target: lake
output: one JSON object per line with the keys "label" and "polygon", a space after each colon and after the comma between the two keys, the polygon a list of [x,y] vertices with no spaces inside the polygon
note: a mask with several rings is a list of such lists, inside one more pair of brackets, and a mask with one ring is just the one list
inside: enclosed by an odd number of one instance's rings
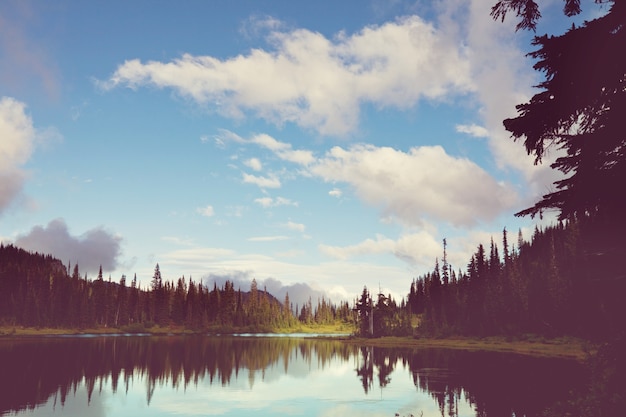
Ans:
{"label": "lake", "polygon": [[357,347],[335,340],[296,337],[193,336],[80,336],[0,339],[0,415],[41,416],[340,416],[478,416],[483,417],[538,416],[544,408],[567,396],[568,392],[584,383],[586,373],[581,365],[571,360],[536,358],[507,353],[473,352],[461,350]]}

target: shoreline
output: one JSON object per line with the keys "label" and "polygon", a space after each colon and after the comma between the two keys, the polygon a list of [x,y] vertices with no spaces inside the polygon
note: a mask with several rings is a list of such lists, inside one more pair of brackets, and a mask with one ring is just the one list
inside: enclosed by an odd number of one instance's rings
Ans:
{"label": "shoreline", "polygon": [[109,327],[79,329],[65,328],[47,328],[0,326],[0,338],[23,337],[61,336],[110,335],[197,335],[204,334],[220,335],[239,334],[297,334],[295,333],[316,335],[325,334],[331,335],[335,334],[342,335],[351,334],[353,329],[345,326],[337,325],[333,325],[307,326],[305,325],[292,328],[277,329],[273,329],[262,327],[257,328],[251,327],[216,327],[198,330],[194,330],[179,326],[168,326],[164,327],[156,326],[148,328],[132,329]]}
{"label": "shoreline", "polygon": [[528,338],[508,339],[504,337],[488,337],[484,338],[472,337],[423,338],[401,337],[364,338],[349,336],[344,336],[347,332],[345,328],[324,326],[319,328],[311,327],[302,327],[269,332],[265,331],[254,332],[249,329],[230,329],[226,332],[215,329],[209,329],[197,331],[175,327],[153,327],[140,332],[130,332],[115,328],[82,329],[42,328],[0,327],[0,340],[25,337],[30,338],[57,336],[104,336],[108,335],[129,336],[137,335],[148,336],[217,335],[255,334],[272,333],[284,335],[293,334],[303,334],[307,337],[324,339],[327,334],[329,339],[353,345],[368,346],[386,348],[431,348],[460,349],[472,351],[486,351],[521,354],[530,356],[569,359],[584,362],[595,350],[595,346],[589,341],[574,338],[536,339]]}
{"label": "shoreline", "polygon": [[503,337],[495,336],[493,337],[480,338],[462,337],[434,338],[387,337],[377,339],[359,338],[353,338],[343,339],[346,343],[366,346],[379,347],[414,348],[433,348],[460,349],[472,351],[485,351],[511,353],[540,357],[572,359],[583,363],[596,349],[591,342],[581,339],[569,338],[562,338],[535,340],[508,340]]}

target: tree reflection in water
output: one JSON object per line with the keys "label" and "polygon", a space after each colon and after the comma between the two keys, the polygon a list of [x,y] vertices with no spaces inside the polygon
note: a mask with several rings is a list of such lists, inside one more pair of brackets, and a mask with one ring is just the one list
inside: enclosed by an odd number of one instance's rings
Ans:
{"label": "tree reflection in water", "polygon": [[360,352],[361,361],[357,373],[366,392],[371,389],[376,370],[380,389],[391,382],[391,374],[397,364],[410,371],[415,385],[420,391],[428,393],[436,400],[442,416],[458,416],[458,406],[460,401],[469,402],[476,411],[476,417],[507,416],[539,416],[546,407],[563,398],[573,389],[582,387],[584,375],[583,366],[568,360],[548,358],[537,358],[513,354],[481,351],[476,352],[450,349],[370,348],[361,347]]}
{"label": "tree reflection in water", "polygon": [[291,363],[302,360],[315,369],[324,369],[332,361],[352,362],[365,394],[371,393],[375,380],[382,391],[391,383],[394,370],[399,367],[410,374],[417,389],[430,395],[437,402],[442,416],[457,416],[459,402],[468,402],[474,407],[477,416],[537,416],[546,407],[565,396],[583,376],[581,367],[568,361],[531,358],[505,354],[434,349],[405,349],[357,347],[337,341],[294,338],[259,337],[153,336],[64,337],[0,340],[0,415],[33,409],[55,396],[63,407],[69,394],[75,394],[78,386],[85,385],[89,403],[94,392],[101,392],[103,384],[110,382],[113,393],[122,390],[127,393],[135,375],[147,379],[147,404],[151,403],[156,386],[167,385],[185,389],[200,382],[225,386],[246,371],[252,388],[256,374],[272,367],[282,367],[286,374]]}

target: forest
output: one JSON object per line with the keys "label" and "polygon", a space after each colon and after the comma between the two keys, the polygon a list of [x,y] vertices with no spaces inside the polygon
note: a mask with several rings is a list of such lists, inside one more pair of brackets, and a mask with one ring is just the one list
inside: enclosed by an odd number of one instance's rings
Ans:
{"label": "forest", "polygon": [[[502,233],[501,247],[492,239],[488,246],[480,244],[463,269],[453,269],[448,262],[444,238],[442,260],[435,260],[433,270],[414,279],[410,284],[406,301],[402,300],[400,307],[388,296],[379,293],[374,300],[366,286],[354,307],[358,313],[358,333],[363,336],[409,335],[422,336],[518,336],[533,334],[548,338],[571,336],[594,340],[604,340],[623,331],[626,307],[622,300],[626,290],[626,285],[620,263],[624,244],[609,240],[602,232],[603,227],[593,216],[577,220],[564,221],[541,229],[536,228],[530,241],[525,241],[520,230],[513,245],[505,228]],[[420,324],[415,330],[411,325],[410,318]]]}
{"label": "forest", "polygon": [[142,289],[135,275],[129,284],[124,274],[118,282],[103,278],[102,267],[94,280],[80,274],[79,265],[67,266],[50,255],[29,252],[11,245],[0,245],[0,325],[15,326],[79,329],[113,328],[128,332],[142,332],[155,326],[184,328],[194,331],[207,330],[219,332],[248,331],[276,331],[280,329],[296,329],[302,325],[328,324],[338,322],[349,323],[353,321],[352,312],[346,302],[338,306],[323,298],[314,304],[311,299],[302,306],[293,306],[287,293],[284,300],[279,301],[265,290],[257,288],[256,280],[252,281],[249,291],[236,290],[233,283],[227,280],[221,288],[215,284],[212,289],[190,278],[181,277],[174,282],[163,279],[157,263],[149,287]]}
{"label": "forest", "polygon": [[94,280],[80,274],[79,265],[66,265],[49,255],[28,252],[12,245],[0,245],[0,325],[80,329],[114,328],[126,331],[143,331],[154,326],[183,328],[196,331],[202,330],[229,331],[297,329],[301,325],[341,323],[354,326],[356,334],[366,337],[395,336],[516,336],[534,334],[548,337],[573,336],[598,341],[620,332],[626,312],[622,297],[626,290],[620,264],[621,243],[606,239],[598,220],[590,216],[575,220],[562,221],[544,228],[537,228],[528,242],[519,230],[513,244],[505,228],[499,243],[493,240],[487,245],[480,244],[463,269],[452,267],[448,261],[446,240],[441,260],[435,259],[433,270],[408,282],[407,296],[398,302],[390,295],[379,293],[374,298],[366,286],[352,303],[345,301],[335,304],[325,298],[293,306],[287,294],[284,300],[278,300],[252,281],[250,288],[243,291],[228,280],[221,288],[215,284],[210,289],[201,282],[181,277],[174,281],[164,280],[157,263],[149,287],[141,288],[135,275],[129,284],[125,275],[117,281],[103,278],[102,269]]}
{"label": "forest", "polygon": [[481,244],[469,260],[465,271],[456,272],[448,265],[444,239],[444,251],[441,264],[437,261],[433,271],[413,281],[408,296],[408,306],[413,313],[423,314],[421,329],[429,334],[484,335],[514,335],[532,333],[552,337],[567,335],[597,340],[605,338],[622,328],[626,311],[620,297],[626,289],[619,265],[618,246],[600,236],[593,236],[598,226],[592,217],[565,221],[543,229],[536,228],[530,241],[524,241],[520,230],[515,244],[510,245],[506,228],[502,233],[501,247],[492,239],[488,247]]}

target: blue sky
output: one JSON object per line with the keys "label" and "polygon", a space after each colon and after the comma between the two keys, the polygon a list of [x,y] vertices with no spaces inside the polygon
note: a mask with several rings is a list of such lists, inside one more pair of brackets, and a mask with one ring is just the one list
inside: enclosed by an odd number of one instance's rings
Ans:
{"label": "blue sky", "polygon": [[[504,226],[515,235],[520,227],[528,239],[535,222],[512,216],[551,189],[556,176],[547,165],[559,152],[554,149],[543,165],[535,166],[521,144],[512,142],[501,121],[515,115],[515,105],[530,99],[539,77],[527,56],[532,33],[514,32],[514,15],[502,23],[490,19],[491,0],[413,1],[358,0],[337,2],[247,1],[55,1],[2,1],[0,10],[0,239],[71,262],[93,278],[100,264],[115,282],[124,274],[148,284],[157,261],[166,280],[183,276],[208,282],[230,278],[246,289],[253,277],[273,290],[308,286],[337,300],[354,298],[365,285],[402,298],[413,278],[433,268],[447,238],[449,260],[455,269],[464,267],[479,243],[500,242]],[[560,0],[542,3],[543,18],[536,33],[561,33],[572,21],[562,17]],[[601,6],[589,6],[583,19],[602,12]]]}

